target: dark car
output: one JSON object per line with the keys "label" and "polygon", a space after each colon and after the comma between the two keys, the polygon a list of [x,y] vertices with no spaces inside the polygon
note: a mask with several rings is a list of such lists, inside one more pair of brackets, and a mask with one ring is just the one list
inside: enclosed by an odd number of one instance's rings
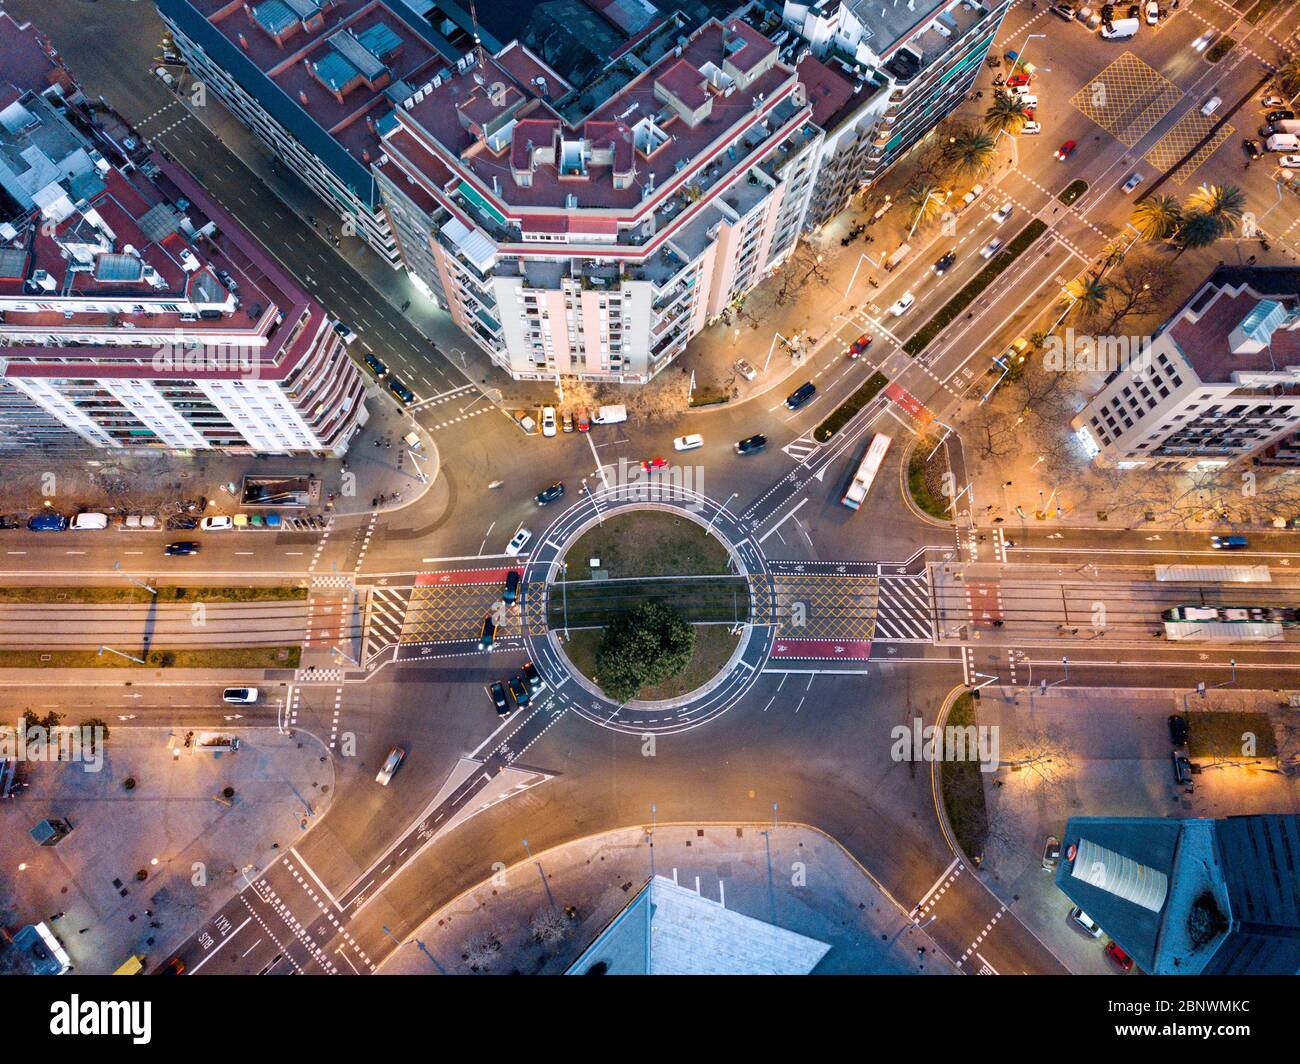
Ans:
{"label": "dark car", "polygon": [[530,661],[523,664],[522,669],[523,676],[531,691],[536,692],[541,690],[545,687],[545,683],[533,663]]}
{"label": "dark car", "polygon": [[17,529],[23,526],[20,518],[14,515],[0,515],[0,529]]}
{"label": "dark car", "polygon": [[515,702],[518,706],[523,707],[529,703],[530,699],[530,693],[525,683],[522,678],[517,676],[512,678],[508,681],[509,691]]}
{"label": "dark car", "polygon": [[544,489],[535,496],[535,501],[538,506],[544,506],[562,497],[565,493],[565,489],[562,482],[556,482]]}
{"label": "dark car", "polygon": [[478,645],[480,650],[490,650],[494,641],[496,625],[492,615],[488,613],[483,620],[480,637]]}
{"label": "dark car", "polygon": [[193,530],[198,528],[198,518],[182,516],[173,516],[166,521],[166,528],[169,530]]}
{"label": "dark car", "polygon": [[1276,110],[1268,112],[1265,116],[1265,120],[1270,123],[1293,120],[1295,116],[1294,112],[1290,110]]}
{"label": "dark car", "polygon": [[200,543],[193,541],[181,541],[167,544],[165,548],[165,556],[187,556],[197,554],[200,549]]}
{"label": "dark car", "polygon": [[755,453],[762,450],[766,446],[768,441],[766,436],[762,434],[757,434],[740,440],[735,446],[736,453],[743,454]]}
{"label": "dark car", "polygon": [[1131,4],[1127,10],[1127,18],[1132,19],[1136,19],[1140,17],[1141,9],[1139,4]]}
{"label": "dark car", "polygon": [[386,366],[381,360],[371,353],[366,353],[364,360],[365,364],[374,372],[377,377],[383,377],[388,371]]}
{"label": "dark car", "polygon": [[180,975],[185,972],[186,966],[180,957],[173,957],[160,968],[157,974],[164,975]]}
{"label": "dark car", "polygon": [[520,583],[520,573],[517,569],[512,569],[507,572],[502,595],[502,601],[507,604],[512,604],[516,602],[518,595],[518,590]]}
{"label": "dark car", "polygon": [[388,383],[390,391],[403,403],[408,404],[414,401],[415,396],[411,390],[399,379],[395,377],[390,377]]}
{"label": "dark car", "polygon": [[1257,160],[1263,157],[1264,153],[1259,141],[1254,139],[1243,139],[1243,148],[1253,160]]}
{"label": "dark car", "polygon": [[1181,715],[1171,715],[1168,719],[1168,725],[1171,742],[1176,746],[1182,746],[1187,742],[1188,734],[1188,725],[1185,717]]}
{"label": "dark car", "polygon": [[1191,781],[1192,774],[1190,761],[1183,751],[1175,750],[1172,754],[1172,765],[1175,782],[1179,785],[1188,785]]}
{"label": "dark car", "polygon": [[27,528],[32,531],[65,531],[68,527],[68,518],[63,514],[52,512],[42,512],[29,519]]}
{"label": "dark car", "polygon": [[1215,549],[1224,549],[1228,550],[1245,549],[1248,545],[1248,540],[1246,536],[1242,535],[1230,535],[1226,536],[1211,536],[1211,546]]}
{"label": "dark car", "polygon": [[789,409],[793,410],[797,409],[812,399],[816,391],[816,386],[811,382],[806,382],[788,396],[785,404]]}
{"label": "dark car", "polygon": [[504,716],[510,712],[509,703],[506,694],[505,687],[501,681],[497,681],[492,683],[488,689],[489,694],[497,713]]}
{"label": "dark car", "polygon": [[935,262],[932,267],[935,274],[941,276],[956,262],[956,256],[955,252],[950,251]]}

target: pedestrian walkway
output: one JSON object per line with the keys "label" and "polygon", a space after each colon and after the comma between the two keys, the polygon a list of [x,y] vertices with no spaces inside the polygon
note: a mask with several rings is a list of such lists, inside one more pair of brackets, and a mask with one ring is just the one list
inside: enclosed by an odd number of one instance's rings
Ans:
{"label": "pedestrian walkway", "polygon": [[879,641],[910,642],[934,642],[935,636],[929,579],[927,574],[884,576],[879,577],[877,613],[874,640]]}

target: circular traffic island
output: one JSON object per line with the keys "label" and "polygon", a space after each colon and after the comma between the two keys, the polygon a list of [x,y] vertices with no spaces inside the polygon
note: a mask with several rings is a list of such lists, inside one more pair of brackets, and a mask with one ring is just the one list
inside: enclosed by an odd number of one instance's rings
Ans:
{"label": "circular traffic island", "polygon": [[558,648],[581,681],[610,700],[626,706],[655,705],[688,697],[706,689],[727,667],[742,646],[742,627],[749,617],[749,586],[728,546],[703,523],[677,507],[625,508],[583,530],[566,549],[548,596],[548,626],[559,637]]}

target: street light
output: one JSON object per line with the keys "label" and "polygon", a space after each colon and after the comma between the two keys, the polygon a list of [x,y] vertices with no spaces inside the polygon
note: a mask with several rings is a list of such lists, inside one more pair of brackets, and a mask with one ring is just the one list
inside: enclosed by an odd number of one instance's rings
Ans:
{"label": "street light", "polygon": [[[930,191],[926,196],[918,207],[916,216],[908,235],[907,240],[911,239],[917,225],[928,201],[932,198],[938,197],[939,193],[935,191]],[[947,200],[940,198],[941,206]]]}
{"label": "street light", "polygon": [[711,533],[712,527],[718,515],[724,510],[731,500],[737,497],[738,492],[733,492],[728,498],[714,513],[706,527],[706,535]]}
{"label": "street light", "polygon": [[146,582],[137,579],[122,570],[120,559],[114,561],[114,568],[123,578],[147,591],[153,595],[157,596],[157,591]]}
{"label": "street light", "polygon": [[97,656],[102,656],[106,651],[110,653],[127,659],[141,665],[147,665],[146,661],[102,644],[98,649]]}
{"label": "street light", "polygon": [[1061,660],[1064,668],[1064,678],[1049,682],[1045,679],[1040,680],[1040,695],[1045,693],[1048,688],[1063,684],[1068,684],[1069,680],[1068,665],[1068,658],[1063,656]]}

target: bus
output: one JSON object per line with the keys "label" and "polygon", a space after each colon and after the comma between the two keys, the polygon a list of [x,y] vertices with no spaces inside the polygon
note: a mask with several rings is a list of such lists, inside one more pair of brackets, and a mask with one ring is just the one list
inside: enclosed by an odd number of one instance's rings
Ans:
{"label": "bus", "polygon": [[855,510],[859,508],[870,489],[892,440],[888,435],[877,433],[868,448],[847,490],[841,500],[843,505]]}

